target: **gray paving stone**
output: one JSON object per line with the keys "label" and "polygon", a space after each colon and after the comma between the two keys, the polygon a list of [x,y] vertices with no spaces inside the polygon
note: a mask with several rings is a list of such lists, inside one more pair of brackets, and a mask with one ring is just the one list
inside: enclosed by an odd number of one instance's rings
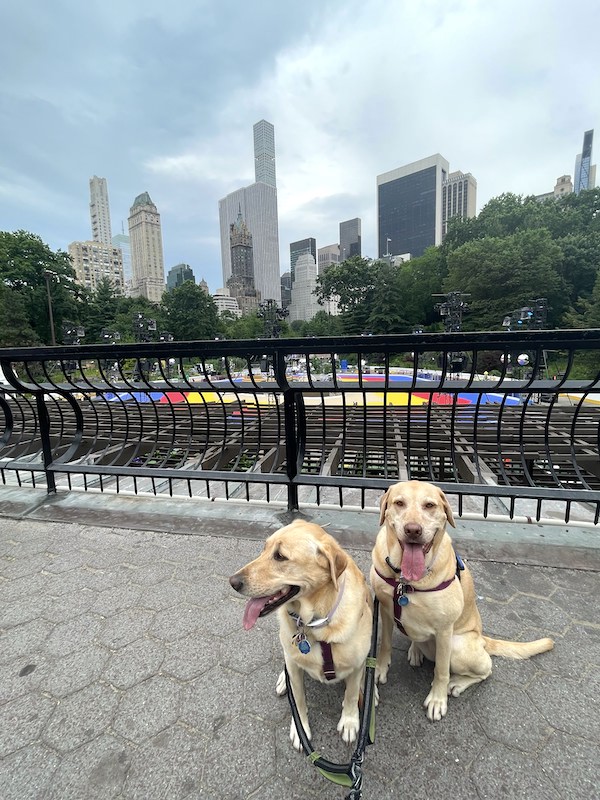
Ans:
{"label": "gray paving stone", "polygon": [[43,618],[55,623],[68,620],[81,615],[88,611],[94,603],[97,597],[97,593],[87,588],[83,588],[73,592],[62,595],[47,603],[42,613]]}
{"label": "gray paving stone", "polygon": [[[163,798],[170,800],[182,800],[186,798],[211,797],[202,790],[202,779],[205,759],[206,739],[202,735],[185,730],[181,725],[175,725],[147,741],[140,747],[135,749],[122,796],[124,800],[149,800]],[[226,787],[230,784],[232,776],[227,779]]]}
{"label": "gray paving stone", "polygon": [[239,713],[243,698],[243,687],[241,676],[223,667],[215,667],[192,681],[183,688],[181,716],[182,721],[199,730],[210,735],[211,731],[220,726],[231,717],[235,718]]}
{"label": "gray paving stone", "polygon": [[93,601],[91,605],[91,610],[105,617],[111,616],[120,611],[138,605],[138,601],[142,593],[141,587],[133,584],[127,584],[122,586],[108,588],[98,594],[94,595]]}
{"label": "gray paving stone", "polygon": [[36,573],[36,574],[16,579],[5,579],[0,585],[0,601],[7,603],[23,598],[27,598],[35,595],[43,591],[48,585],[50,578],[49,574]]}
{"label": "gray paving stone", "polygon": [[470,775],[477,792],[481,798],[500,798],[508,800],[567,800],[555,788],[535,759],[527,754],[516,751],[505,745],[493,742],[485,746],[472,765]]}
{"label": "gray paving stone", "polygon": [[[213,730],[213,734],[209,739],[206,751],[205,766],[202,784],[210,797],[223,792],[223,788],[227,786],[227,796],[234,800],[245,798],[268,780],[275,772],[274,732],[266,723],[248,715],[240,715]],[[246,760],[239,746],[240,742],[248,742],[253,749],[253,771],[246,770]],[[232,774],[238,776],[238,780],[231,781]],[[222,756],[227,752],[227,758]]]}
{"label": "gray paving stone", "polygon": [[197,630],[201,618],[202,612],[199,607],[188,603],[180,603],[169,608],[156,613],[149,629],[151,635],[167,642],[171,642],[184,637],[192,633]]}
{"label": "gray paving stone", "polygon": [[44,650],[47,655],[54,656],[62,656],[87,647],[94,642],[102,629],[104,622],[100,616],[86,613],[67,621],[56,624],[44,643]]}
{"label": "gray paving stone", "polygon": [[195,630],[193,633],[185,637],[166,644],[166,654],[162,666],[162,671],[171,675],[183,681],[188,681],[202,674],[218,663],[219,657],[219,640],[207,634]]}
{"label": "gray paving stone", "polygon": [[170,608],[181,603],[193,603],[193,589],[186,583],[173,580],[165,580],[155,585],[146,587],[143,591],[140,598],[139,605],[146,608],[158,611]]}
{"label": "gray paving stone", "polygon": [[17,658],[5,664],[0,671],[0,704],[4,703],[33,691],[37,689],[45,674],[49,669],[49,664],[45,659],[34,656],[33,661],[23,657]]}
{"label": "gray paving stone", "polygon": [[220,663],[236,671],[248,674],[269,663],[273,658],[275,653],[282,653],[281,646],[277,633],[269,628],[261,628],[257,626],[249,631],[242,631],[242,635],[234,634],[221,639],[219,647],[219,657]]}
{"label": "gray paving stone", "polygon": [[13,752],[38,739],[41,731],[55,708],[56,701],[35,692],[5,703],[0,709],[0,758]]}
{"label": "gray paving stone", "polygon": [[111,723],[119,699],[117,694],[109,685],[95,683],[66,697],[59,702],[43,730],[42,739],[46,744],[63,753],[75,749],[99,736]]}
{"label": "gray paving stone", "polygon": [[154,586],[163,581],[172,579],[176,570],[175,564],[168,562],[161,562],[159,563],[154,563],[141,566],[127,566],[131,574],[131,581],[137,585],[143,590],[149,586]]}
{"label": "gray paving stone", "polygon": [[109,800],[120,796],[127,773],[130,767],[132,754],[130,745],[110,735],[105,734],[69,753],[63,757],[43,800]]}
{"label": "gray paving stone", "polygon": [[132,607],[116,613],[105,621],[104,626],[98,637],[99,642],[112,649],[118,649],[140,638],[148,631],[154,616],[153,612],[144,608]]}
{"label": "gray paving stone", "polygon": [[538,757],[543,770],[550,780],[561,797],[576,800],[580,798],[592,798],[598,795],[599,783],[600,747],[586,740],[556,732],[547,742]]}
{"label": "gray paving stone", "polygon": [[43,691],[57,698],[64,697],[88,686],[98,679],[110,656],[110,651],[96,644],[93,644],[62,657],[53,659],[45,663],[43,672],[39,677],[38,687]]}
{"label": "gray paving stone", "polygon": [[157,673],[161,667],[165,654],[165,648],[162,642],[147,638],[140,638],[135,641],[122,647],[117,651],[112,653],[103,673],[103,679],[119,689],[127,689],[146,680]]}
{"label": "gray paving stone", "polygon": [[527,689],[527,693],[540,711],[555,729],[596,742],[600,740],[600,721],[599,704],[600,680],[596,670],[594,677],[576,680],[559,677],[540,671]]}
{"label": "gray paving stone", "polygon": [[113,730],[120,734],[128,740],[139,743],[159,733],[176,722],[179,716],[181,687],[174,679],[159,675],[151,678],[129,689],[122,695],[113,725]]}
{"label": "gray paving stone", "polygon": [[9,629],[2,634],[2,645],[0,649],[0,663],[5,663],[16,658],[31,658],[40,651],[41,647],[51,634],[54,628],[53,624],[45,620],[37,619]]}
{"label": "gray paving stone", "polygon": [[11,754],[0,760],[0,797],[4,800],[45,800],[54,777],[55,771],[60,763],[59,756],[48,748],[39,744],[34,744],[23,748]]}
{"label": "gray paving stone", "polygon": [[0,605],[0,630],[5,630],[36,619],[41,616],[43,612],[53,601],[44,596],[38,595],[32,597],[28,597],[27,602],[19,602],[18,600]]}

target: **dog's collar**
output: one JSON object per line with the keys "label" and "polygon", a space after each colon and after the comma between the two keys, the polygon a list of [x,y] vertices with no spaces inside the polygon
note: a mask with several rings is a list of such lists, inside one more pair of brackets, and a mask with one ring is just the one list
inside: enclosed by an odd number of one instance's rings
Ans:
{"label": "dog's collar", "polygon": [[403,580],[395,578],[389,578],[385,576],[375,568],[377,575],[388,584],[394,587],[402,587],[402,591],[401,594],[416,592],[429,592],[440,591],[448,587],[454,580],[457,576],[456,574],[450,579],[444,581],[435,587],[427,589],[420,589],[404,582]]}
{"label": "dog's collar", "polygon": [[330,623],[341,601],[344,592],[345,584],[345,574],[340,584],[336,600],[333,606],[325,617],[311,620],[310,622],[304,622],[300,616],[296,613],[288,610],[288,614],[295,619],[298,627],[319,628],[326,626]]}

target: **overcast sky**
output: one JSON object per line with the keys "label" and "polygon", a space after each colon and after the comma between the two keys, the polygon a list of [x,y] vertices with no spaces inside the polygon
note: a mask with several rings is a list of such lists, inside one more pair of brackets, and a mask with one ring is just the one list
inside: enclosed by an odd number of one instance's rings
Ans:
{"label": "overcast sky", "polygon": [[252,125],[263,117],[275,125],[281,271],[289,269],[289,242],[314,235],[318,248],[338,241],[338,222],[356,216],[362,217],[363,255],[376,256],[376,175],[440,151],[454,169],[472,173],[478,181],[478,210],[492,197],[506,191],[529,195],[552,190],[558,175],[572,174],[585,129],[596,128],[594,162],[600,146],[600,4],[595,0],[307,0],[295,3],[267,0],[3,0],[0,10],[0,230],[26,229],[40,235],[54,250],[90,237],[88,178],[95,174],[108,180],[113,233],[119,233],[136,195],[148,190],[161,215],[166,270],[182,261],[191,264],[198,279],[205,277],[212,292],[222,285],[217,200],[254,180]]}

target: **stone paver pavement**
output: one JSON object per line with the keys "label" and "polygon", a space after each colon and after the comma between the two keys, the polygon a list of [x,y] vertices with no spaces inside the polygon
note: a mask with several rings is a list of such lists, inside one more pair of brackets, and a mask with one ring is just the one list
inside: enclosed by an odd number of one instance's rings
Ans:
{"label": "stone paver pavement", "polygon": [[[274,687],[282,662],[274,618],[265,618],[249,633],[242,629],[243,602],[230,588],[226,578],[260,551],[260,543],[245,538],[173,534],[0,518],[0,797],[4,800],[125,800],[342,798],[346,792],[324,780],[291,745],[288,738],[290,713],[287,700],[275,697]],[[600,733],[600,597],[597,572],[471,560],[484,626],[489,635],[522,639],[551,635],[556,639],[555,651],[522,663],[495,659],[492,678],[449,703],[448,715],[441,723],[428,723],[422,705],[431,677],[431,667],[409,668],[401,635],[395,633],[395,659],[377,711],[377,741],[365,754],[364,800],[407,796],[414,800],[442,797],[565,800],[599,797]],[[308,683],[308,699],[315,746],[331,760],[347,761],[351,753],[335,733],[343,688]],[[351,551],[363,569],[368,570],[369,552]]]}

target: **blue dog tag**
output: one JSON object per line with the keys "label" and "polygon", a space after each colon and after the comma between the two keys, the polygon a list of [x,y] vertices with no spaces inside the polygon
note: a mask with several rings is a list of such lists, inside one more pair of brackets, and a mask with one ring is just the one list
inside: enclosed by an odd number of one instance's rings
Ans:
{"label": "blue dog tag", "polygon": [[298,643],[298,648],[302,654],[307,654],[309,653],[311,649],[310,645],[307,640],[304,639]]}
{"label": "blue dog tag", "polygon": [[405,595],[404,594],[398,597],[398,604],[401,606],[406,606],[409,602],[409,598]]}

